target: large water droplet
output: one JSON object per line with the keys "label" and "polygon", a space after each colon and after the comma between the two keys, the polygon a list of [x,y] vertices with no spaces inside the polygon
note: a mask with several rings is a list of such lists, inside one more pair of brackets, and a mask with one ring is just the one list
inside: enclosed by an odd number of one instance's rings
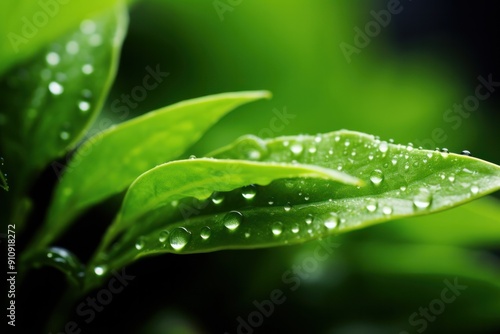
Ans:
{"label": "large water droplet", "polygon": [[273,235],[278,236],[282,233],[283,229],[283,224],[280,222],[276,222],[272,224],[272,231]]}
{"label": "large water droplet", "polygon": [[171,246],[174,250],[180,250],[186,246],[189,242],[191,238],[191,233],[186,229],[182,227],[173,230],[170,234],[169,238],[169,242]]}
{"label": "large water droplet", "polygon": [[257,192],[256,187],[255,185],[250,185],[242,188],[242,196],[246,199],[253,199],[256,195]]}
{"label": "large water droplet", "polygon": [[243,216],[240,212],[236,211],[231,211],[225,215],[224,220],[224,226],[231,231],[237,229],[240,224],[241,224],[243,220]]}
{"label": "large water droplet", "polygon": [[370,178],[371,182],[376,186],[380,185],[380,184],[383,180],[383,174],[381,170],[376,169],[371,173]]}
{"label": "large water droplet", "polygon": [[207,226],[206,226],[202,228],[200,234],[201,238],[205,240],[209,238],[211,235],[211,229]]}
{"label": "large water droplet", "polygon": [[425,209],[429,207],[432,201],[432,195],[430,191],[428,189],[424,188],[420,188],[418,194],[414,197],[413,202],[415,208],[420,209]]}

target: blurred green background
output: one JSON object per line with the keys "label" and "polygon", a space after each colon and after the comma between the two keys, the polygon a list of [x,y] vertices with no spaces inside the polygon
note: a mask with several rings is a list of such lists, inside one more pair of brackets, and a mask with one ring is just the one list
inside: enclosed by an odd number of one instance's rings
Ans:
{"label": "blurred green background", "polygon": [[[200,156],[247,133],[270,137],[293,134],[328,132],[343,128],[366,132],[397,143],[410,143],[428,148],[445,147],[454,152],[468,149],[477,157],[500,164],[499,92],[495,92],[465,119],[447,111],[475,93],[479,75],[500,82],[498,12],[493,1],[401,1],[398,14],[391,15],[391,21],[347,59],[341,48],[342,43],[355,46],[356,28],[363,30],[374,18],[372,11],[386,10],[390,1],[285,1],[243,0],[199,1],[143,0],[132,5],[129,31],[123,49],[118,75],[101,117],[121,122],[126,118],[112,104],[142,82],[147,66],[169,72],[169,77],[127,113],[127,119],[184,99],[228,91],[267,89],[273,92],[274,99],[246,105],[224,118],[186,155]],[[407,221],[384,224],[334,239],[340,246],[326,260],[318,261],[294,292],[282,276],[312,256],[317,244],[250,251],[232,251],[186,256],[169,255],[148,259],[126,268],[136,278],[91,324],[83,324],[84,333],[238,333],[238,316],[246,320],[257,309],[253,302],[267,299],[273,290],[280,289],[286,298],[262,324],[241,333],[338,333],[342,334],[381,333],[500,333],[500,276],[498,228],[492,227],[500,218],[499,203],[492,199],[482,200],[451,212]],[[466,285],[467,289],[433,319],[416,325],[409,320],[413,313],[441,298],[446,280]],[[107,217],[106,204],[81,218]],[[41,274],[52,279],[57,273],[47,269]],[[56,279],[48,285],[55,290],[60,282]],[[88,246],[85,240],[75,246]]]}

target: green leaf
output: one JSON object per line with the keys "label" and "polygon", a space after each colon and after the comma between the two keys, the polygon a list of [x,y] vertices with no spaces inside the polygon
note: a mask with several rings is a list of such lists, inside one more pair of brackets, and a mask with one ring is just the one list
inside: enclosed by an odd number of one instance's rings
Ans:
{"label": "green leaf", "polygon": [[[123,265],[130,259],[130,253],[135,252],[136,258],[146,254],[170,252],[179,253],[194,253],[225,249],[254,248],[299,243],[357,229],[398,218],[422,215],[447,209],[483,196],[500,188],[500,167],[471,157],[416,149],[410,146],[396,145],[381,141],[372,136],[350,131],[340,131],[322,135],[289,137],[265,140],[254,137],[246,137],[227,147],[212,153],[213,157],[227,159],[247,159],[251,157],[260,162],[295,162],[338,170],[359,178],[368,184],[363,188],[334,183],[328,180],[306,179],[277,180],[267,186],[257,187],[251,199],[242,198],[242,190],[213,195],[212,201],[200,202],[187,198],[174,207],[170,206],[159,208],[142,217],[140,222],[126,232],[126,236],[134,235],[135,239],[125,237],[111,248],[105,263],[111,267]],[[227,222],[236,218],[242,221],[236,229],[227,228]],[[175,242],[190,239],[183,247],[171,247]],[[136,251],[134,244],[141,235],[141,249]]]}
{"label": "green leaf", "polygon": [[126,189],[138,176],[155,166],[178,157],[201,137],[205,131],[231,110],[248,102],[270,97],[270,93],[263,91],[220,94],[184,101],[149,113],[106,130],[85,142],[76,152],[55,191],[54,198],[47,217],[46,222],[38,237],[37,243],[43,246],[47,245],[67,229],[71,220],[82,211],[103,200]]}
{"label": "green leaf", "polygon": [[83,19],[92,19],[100,13],[108,10],[123,2],[115,0],[53,0],[31,1],[3,0],[0,4],[0,12],[5,14],[0,23],[0,31],[3,37],[0,41],[0,75],[4,74],[5,70],[20,62],[27,60],[53,41],[59,38],[70,30],[76,28]]}
{"label": "green leaf", "polygon": [[[99,112],[115,75],[121,44],[125,33],[127,22],[126,8],[119,6],[82,25],[82,29],[78,28],[59,38],[38,53],[36,57],[8,73],[0,84],[3,95],[0,105],[0,150],[8,162],[6,170],[10,180],[10,187],[14,194],[11,199],[17,200],[23,195],[36,174],[78,142]],[[7,207],[12,208],[13,204]]]}

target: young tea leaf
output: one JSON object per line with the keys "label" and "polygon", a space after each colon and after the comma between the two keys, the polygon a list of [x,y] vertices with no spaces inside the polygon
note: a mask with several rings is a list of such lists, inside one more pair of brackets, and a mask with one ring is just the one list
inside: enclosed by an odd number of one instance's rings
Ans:
{"label": "young tea leaf", "polygon": [[138,176],[157,165],[179,157],[189,147],[193,144],[213,125],[223,116],[238,106],[263,98],[270,98],[270,93],[262,91],[219,94],[185,101],[155,111],[113,127],[91,138],[77,150],[55,191],[54,198],[43,229],[40,233],[37,242],[44,247],[68,228],[70,221],[78,214],[92,205],[126,189]]}
{"label": "young tea leaf", "polygon": [[216,201],[192,204],[195,210],[191,210],[189,215],[178,213],[185,202],[180,201],[174,214],[171,206],[160,208],[143,217],[127,234],[135,234],[136,242],[140,236],[139,249],[134,249],[134,240],[125,238],[108,253],[108,264],[120,266],[130,260],[132,253],[135,257],[163,252],[188,253],[206,252],[222,249],[237,249],[273,246],[298,243],[361,228],[398,218],[422,215],[454,207],[500,189],[500,167],[475,158],[448,153],[416,149],[410,146],[391,144],[369,135],[348,131],[340,131],[316,136],[283,137],[274,139],[262,140],[255,137],[246,137],[227,147],[212,153],[213,157],[225,159],[247,159],[251,157],[260,162],[295,162],[339,170],[365,181],[368,186],[356,187],[333,183],[327,180],[307,179],[277,180],[266,186],[256,188],[250,199],[241,196],[245,189],[217,194]]}

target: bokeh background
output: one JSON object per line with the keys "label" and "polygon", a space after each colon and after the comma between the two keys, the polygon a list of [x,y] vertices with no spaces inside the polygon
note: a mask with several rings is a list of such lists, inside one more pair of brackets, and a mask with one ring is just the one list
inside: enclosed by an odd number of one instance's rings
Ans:
{"label": "bokeh background", "polygon": [[[123,121],[110,105],[143,81],[146,66],[159,67],[171,74],[129,113],[130,118],[181,100],[220,92],[265,89],[272,91],[274,99],[249,104],[229,114],[186,154],[200,156],[245,134],[269,136],[328,132],[344,128],[377,135],[384,139],[428,148],[445,147],[454,152],[470,150],[474,156],[500,164],[500,136],[499,125],[500,87],[460,124],[446,120],[447,110],[475,93],[479,75],[500,82],[500,41],[499,14],[495,1],[401,0],[401,11],[362,48],[347,59],[340,46],[343,42],[355,46],[356,26],[365,31],[365,25],[374,19],[370,12],[387,9],[389,1],[287,1],[283,0],[199,1],[143,0],[131,6],[129,31],[124,44],[118,75],[102,116],[119,122]],[[84,333],[238,333],[238,317],[246,318],[257,309],[252,302],[266,300],[274,289],[282,290],[287,300],[251,331],[255,333],[337,333],[341,334],[416,333],[500,333],[500,295],[499,237],[492,235],[467,241],[480,224],[482,210],[498,204],[488,201],[475,205],[473,212],[457,211],[404,222],[394,222],[335,238],[339,246],[327,260],[319,262],[294,292],[284,280],[282,275],[312,256],[317,243],[263,250],[231,251],[185,256],[167,255],[143,260],[125,269],[137,278],[89,324],[81,323]],[[410,323],[410,316],[440,297],[446,281],[456,280],[468,288],[424,327]],[[99,241],[100,229],[94,223],[79,227],[61,243],[77,251]],[[49,305],[53,304],[50,291],[59,291],[64,278],[52,269],[42,269],[39,274],[45,278],[46,293],[31,287]],[[117,204],[112,200],[83,216],[81,221],[110,220]],[[293,115],[278,129],[270,127],[276,111]],[[48,316],[41,303],[31,307],[38,310],[38,319]],[[214,3],[225,4],[226,11],[218,12]],[[433,134],[436,129],[442,129],[438,141]]]}

